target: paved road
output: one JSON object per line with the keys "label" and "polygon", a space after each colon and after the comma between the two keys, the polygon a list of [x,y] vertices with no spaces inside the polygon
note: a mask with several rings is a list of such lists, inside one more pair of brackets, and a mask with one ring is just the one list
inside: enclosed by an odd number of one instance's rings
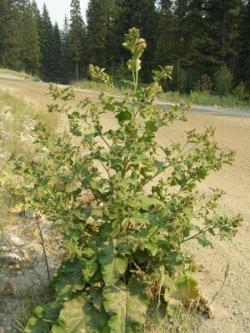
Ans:
{"label": "paved road", "polygon": [[[197,105],[192,105],[192,112],[209,114],[221,116],[237,117],[250,118],[250,110],[239,109],[225,108],[215,107],[211,106]],[[4,87],[6,84],[6,89],[9,86],[18,84],[22,86],[28,86],[39,87],[43,86],[44,87],[49,85],[41,81],[26,80],[9,76],[3,76],[2,77],[0,73],[0,87]],[[156,103],[164,109],[167,109],[176,104],[168,101],[161,100]],[[87,95],[99,95],[99,91],[83,89],[76,88],[77,92],[81,93],[81,92]],[[119,97],[117,94],[113,96]]]}

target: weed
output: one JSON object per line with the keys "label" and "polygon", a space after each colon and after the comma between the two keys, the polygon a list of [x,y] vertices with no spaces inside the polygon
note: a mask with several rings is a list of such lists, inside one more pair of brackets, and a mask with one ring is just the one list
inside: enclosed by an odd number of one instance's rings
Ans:
{"label": "weed", "polygon": [[[241,221],[241,216],[230,217],[218,210],[218,201],[223,192],[212,188],[208,194],[200,193],[197,187],[211,172],[219,171],[224,164],[232,164],[234,154],[229,150],[224,150],[214,141],[214,129],[208,128],[201,133],[195,130],[187,131],[185,144],[173,143],[162,147],[156,140],[157,131],[163,127],[170,127],[174,121],[185,121],[184,107],[176,106],[165,113],[155,105],[156,95],[162,90],[157,81],[146,87],[138,87],[142,56],[147,44],[140,36],[138,29],[133,28],[126,34],[124,45],[131,53],[132,57],[128,62],[128,67],[132,74],[133,89],[130,94],[119,100],[101,93],[98,104],[86,98],[74,106],[75,94],[72,88],[60,89],[53,85],[49,86],[54,102],[49,107],[50,112],[66,115],[69,131],[51,136],[44,124],[38,124],[34,131],[36,156],[31,160],[22,155],[13,158],[16,174],[24,179],[22,185],[15,194],[29,209],[44,215],[58,226],[71,253],[62,265],[53,282],[54,292],[51,303],[36,307],[25,328],[25,333],[48,332],[58,333],[79,332],[131,333],[140,332],[145,325],[153,303],[163,315],[173,316],[179,307],[187,308],[192,304],[198,303],[200,297],[197,283],[190,275],[193,270],[191,255],[183,248],[186,242],[195,239],[203,246],[212,246],[211,237],[230,238],[236,234]],[[108,75],[98,67],[94,67],[95,76],[109,83]],[[115,126],[103,125],[102,120],[108,114],[112,114]]]}

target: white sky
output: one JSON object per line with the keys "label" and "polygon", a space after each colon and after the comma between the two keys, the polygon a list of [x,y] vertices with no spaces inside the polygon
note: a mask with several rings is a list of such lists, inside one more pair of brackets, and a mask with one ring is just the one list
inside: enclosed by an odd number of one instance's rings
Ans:
{"label": "white sky", "polygon": [[[38,5],[39,9],[42,9],[44,3],[45,3],[49,11],[50,15],[51,18],[54,23],[56,20],[60,27],[63,27],[64,18],[67,13],[68,18],[69,16],[70,6],[71,0],[36,0],[36,1]],[[81,4],[82,12],[82,14],[85,21],[85,13],[87,8],[88,0],[80,0]]]}

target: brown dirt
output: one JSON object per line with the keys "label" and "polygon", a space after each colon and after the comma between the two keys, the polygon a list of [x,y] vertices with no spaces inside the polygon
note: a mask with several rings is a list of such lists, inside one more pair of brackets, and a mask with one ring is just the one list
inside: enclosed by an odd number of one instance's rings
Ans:
{"label": "brown dirt", "polygon": [[[158,138],[164,142],[167,136],[176,139],[184,136],[184,131],[193,128],[201,130],[206,126],[213,126],[217,128],[216,135],[217,140],[223,147],[234,149],[237,153],[233,166],[224,167],[221,172],[210,176],[201,187],[206,188],[214,186],[222,188],[226,193],[222,201],[225,210],[232,213],[241,213],[244,218],[244,222],[237,236],[230,242],[214,241],[214,249],[202,248],[192,243],[192,248],[196,255],[197,261],[205,267],[197,276],[202,292],[207,299],[211,300],[214,295],[220,288],[223,282],[226,265],[230,264],[230,273],[225,285],[218,298],[216,298],[212,305],[215,315],[214,319],[200,321],[198,333],[250,333],[250,327],[250,204],[250,118],[223,117],[205,114],[189,113],[187,123],[179,123],[169,132],[161,131]],[[47,85],[22,81],[0,80],[0,89],[7,89],[31,101],[36,104],[45,106],[49,101]],[[88,92],[90,98],[97,95]],[[86,93],[78,93],[85,98]]]}

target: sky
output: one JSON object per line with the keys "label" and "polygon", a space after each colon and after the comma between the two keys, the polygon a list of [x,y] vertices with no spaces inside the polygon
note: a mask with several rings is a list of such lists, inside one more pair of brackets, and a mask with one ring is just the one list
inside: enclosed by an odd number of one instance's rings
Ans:
{"label": "sky", "polygon": [[[64,18],[66,14],[69,16],[70,6],[71,0],[36,0],[36,1],[38,5],[39,9],[42,9],[44,3],[45,3],[49,11],[51,19],[53,22],[57,21],[57,22],[62,29],[63,26]],[[85,13],[87,8],[88,0],[80,0],[81,4],[82,12],[82,14],[85,21]]]}

